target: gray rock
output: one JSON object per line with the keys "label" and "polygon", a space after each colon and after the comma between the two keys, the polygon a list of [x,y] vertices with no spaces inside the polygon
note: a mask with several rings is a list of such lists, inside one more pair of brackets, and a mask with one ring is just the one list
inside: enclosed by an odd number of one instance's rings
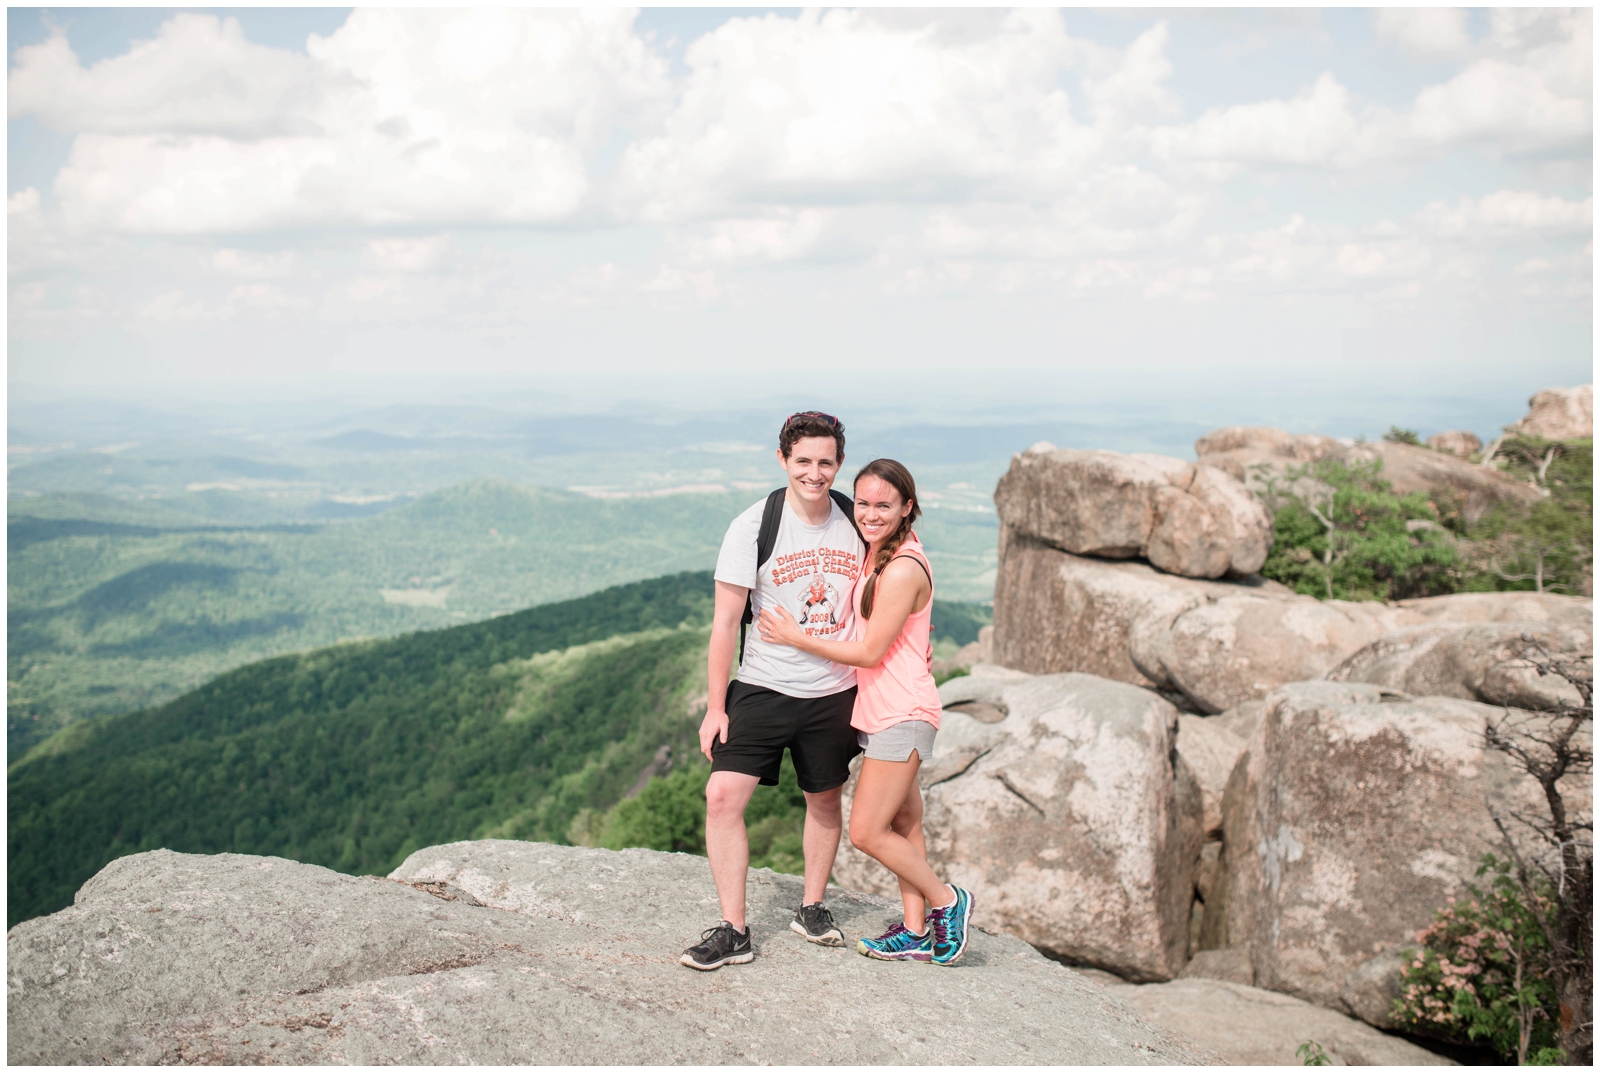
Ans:
{"label": "gray rock", "polygon": [[[888,964],[805,943],[786,928],[802,892],[799,877],[752,873],[751,910],[758,957],[750,964],[701,975],[677,964],[679,954],[717,914],[705,859],[642,850],[608,851],[491,840],[419,850],[389,880],[351,877],[277,858],[152,852],[117,859],[85,885],[72,908],[18,925],[8,935],[8,1060],[14,1064],[710,1064],[714,1063],[907,1064],[926,1062],[1168,1064],[1214,1061],[1214,1054],[1140,1019],[1126,1006],[1014,938],[976,933],[967,960],[948,970]],[[828,901],[849,935],[879,930],[892,913],[880,900],[835,889]],[[412,883],[470,896],[444,901]]]}
{"label": "gray rock", "polygon": [[1483,443],[1475,433],[1463,430],[1451,430],[1431,435],[1425,443],[1431,449],[1442,451],[1464,458],[1482,451]]}
{"label": "gray rock", "polygon": [[1327,673],[1327,680],[1370,683],[1416,695],[1456,697],[1529,710],[1551,710],[1581,703],[1575,688],[1556,676],[1541,676],[1523,656],[1530,646],[1522,637],[1534,637],[1554,653],[1591,655],[1593,642],[1586,622],[1582,628],[1563,628],[1534,623],[1481,622],[1470,624],[1439,624],[1401,629],[1364,646]]}
{"label": "gray rock", "polygon": [[1594,614],[1593,599],[1549,593],[1517,592],[1486,592],[1482,593],[1463,593],[1399,601],[1396,606],[1419,615],[1427,622],[1462,624],[1497,622],[1533,623],[1583,631],[1592,636]]}
{"label": "gray rock", "polygon": [[1179,717],[1177,748],[1200,788],[1204,810],[1203,827],[1207,835],[1220,834],[1222,821],[1222,797],[1229,777],[1236,762],[1247,746],[1245,739],[1235,734],[1216,717],[1206,717],[1184,714]]}
{"label": "gray rock", "polygon": [[1253,970],[1248,953],[1245,949],[1201,950],[1193,956],[1180,975],[1181,979],[1212,979],[1253,986]]}
{"label": "gray rock", "polygon": [[1073,553],[1117,559],[1141,557],[1165,572],[1196,578],[1251,575],[1260,569],[1272,544],[1271,516],[1239,482],[1220,470],[1158,455],[1124,455],[1113,452],[1045,449],[1038,445],[1016,456],[997,486],[995,500],[1002,523],[1018,534]]}
{"label": "gray rock", "polygon": [[1261,698],[1280,684],[1318,678],[1355,650],[1399,628],[1431,621],[1422,611],[1374,602],[1319,601],[1263,579],[1231,582],[1183,578],[1164,574],[1140,562],[1113,562],[1071,554],[1002,529],[995,607],[994,656],[1001,665],[1032,673],[1083,672],[1153,689],[1195,711],[1218,713]]}
{"label": "gray rock", "polygon": [[1249,700],[1241,703],[1213,717],[1219,724],[1247,742],[1253,735],[1260,721],[1264,705],[1264,700]]}
{"label": "gray rock", "polygon": [[[1000,723],[982,724],[954,717],[935,743],[932,777],[923,779],[928,860],[941,875],[975,892],[980,919],[1070,963],[1098,966],[1132,979],[1169,979],[1181,969],[1187,954],[1194,867],[1200,846],[1203,809],[1199,788],[1173,745],[1178,711],[1150,691],[1088,675],[1027,676],[978,666],[971,677],[951,680],[940,691],[945,705],[978,698],[1008,713]],[[848,847],[842,847],[833,872],[843,884],[897,898],[897,880],[880,864]],[[951,753],[964,757],[958,771],[943,767]]]}
{"label": "gray rock", "polygon": [[1400,494],[1446,488],[1461,498],[1466,519],[1474,522],[1494,506],[1503,502],[1526,507],[1542,498],[1542,493],[1531,485],[1451,454],[1413,445],[1383,441],[1357,444],[1315,435],[1293,435],[1280,429],[1236,427],[1219,430],[1200,438],[1194,447],[1201,462],[1230,474],[1253,490],[1262,491],[1268,478],[1282,479],[1290,468],[1326,459],[1351,464],[1382,459],[1382,475]]}
{"label": "gray rock", "polygon": [[1593,383],[1571,388],[1553,388],[1540,391],[1529,399],[1529,412],[1512,427],[1512,431],[1553,440],[1585,439],[1593,437]]}
{"label": "gray rock", "polygon": [[1186,978],[1167,983],[1139,985],[1107,985],[1107,992],[1124,1000],[1150,1020],[1198,1041],[1222,1055],[1225,1064],[1300,1066],[1297,1049],[1309,1040],[1318,1043],[1334,1065],[1453,1065],[1451,1061],[1404,1040],[1384,1034],[1363,1022],[1291,997],[1235,982],[1202,978]]}
{"label": "gray rock", "polygon": [[1363,1021],[1380,1028],[1395,1028],[1393,1016],[1394,1003],[1400,998],[1400,977],[1403,961],[1401,954],[1404,944],[1396,944],[1359,965],[1346,976],[1341,989],[1340,1000],[1343,1006]]}
{"label": "gray rock", "polygon": [[1408,698],[1374,685],[1320,681],[1288,684],[1269,697],[1259,727],[1229,781],[1224,798],[1225,926],[1214,945],[1249,948],[1257,985],[1386,1022],[1374,1003],[1346,1006],[1346,995],[1362,995],[1371,958],[1409,943],[1472,875],[1484,851],[1504,852],[1485,801],[1505,812],[1538,808],[1533,781],[1513,771],[1502,755],[1482,749],[1484,723],[1502,711],[1471,701],[1440,697]]}

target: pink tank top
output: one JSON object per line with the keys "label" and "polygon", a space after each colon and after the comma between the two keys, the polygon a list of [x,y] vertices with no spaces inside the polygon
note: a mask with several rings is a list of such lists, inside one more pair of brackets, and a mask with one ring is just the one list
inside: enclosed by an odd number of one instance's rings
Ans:
{"label": "pink tank top", "polygon": [[[930,570],[930,592],[926,607],[910,616],[878,666],[857,669],[857,692],[851,726],[872,735],[904,721],[921,720],[938,727],[942,708],[927,660],[933,601]],[[866,582],[873,574],[864,568],[856,579],[851,598],[854,606],[855,640],[865,638],[868,621],[861,614],[861,602]],[[919,540],[913,532],[896,552],[895,557],[913,556],[926,567],[927,560]]]}

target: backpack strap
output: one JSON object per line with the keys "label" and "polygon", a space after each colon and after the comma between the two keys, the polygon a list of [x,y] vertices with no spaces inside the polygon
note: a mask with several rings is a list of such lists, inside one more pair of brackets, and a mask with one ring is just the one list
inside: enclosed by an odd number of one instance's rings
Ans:
{"label": "backpack strap", "polygon": [[[759,578],[760,569],[771,557],[775,547],[782,516],[787,488],[783,487],[775,490],[767,497],[757,538],[757,573]],[[740,642],[738,663],[742,665],[745,648],[746,627],[754,621],[752,586],[740,623]]]}
{"label": "backpack strap", "polygon": [[[785,502],[787,487],[774,490],[767,498],[757,538],[757,573],[771,557],[775,547]],[[853,500],[838,490],[830,489],[830,497],[844,514],[863,546],[868,545],[856,524],[853,513]],[[752,587],[741,621],[740,633],[739,663],[742,664],[745,649],[746,629],[754,620]]]}
{"label": "backpack strap", "polygon": [[870,545],[862,534],[854,518],[854,502],[852,498],[835,489],[830,489],[830,496],[849,522],[864,548]]}

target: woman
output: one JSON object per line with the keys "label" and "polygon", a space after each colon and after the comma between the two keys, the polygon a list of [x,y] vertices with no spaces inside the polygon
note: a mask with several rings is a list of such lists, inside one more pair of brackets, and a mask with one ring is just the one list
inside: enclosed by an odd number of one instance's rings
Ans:
{"label": "woman", "polygon": [[921,513],[911,475],[899,462],[878,458],[859,471],[854,484],[856,523],[869,544],[867,563],[851,590],[855,613],[853,638],[846,641],[824,641],[810,635],[783,610],[763,609],[758,623],[763,639],[859,668],[852,723],[866,752],[853,800],[849,829],[852,844],[888,867],[899,878],[905,917],[881,936],[859,940],[858,951],[872,958],[951,964],[964,953],[972,904],[970,892],[944,884],[927,864],[921,823],[922,803],[916,775],[934,742],[942,710],[927,658],[933,591],[930,569],[912,525]]}

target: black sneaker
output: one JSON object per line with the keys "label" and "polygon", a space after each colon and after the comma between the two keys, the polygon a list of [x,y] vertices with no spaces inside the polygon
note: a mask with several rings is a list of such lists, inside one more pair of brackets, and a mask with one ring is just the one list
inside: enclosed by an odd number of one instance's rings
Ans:
{"label": "black sneaker", "polygon": [[687,949],[679,960],[681,964],[701,971],[714,970],[726,964],[748,963],[754,959],[748,926],[742,934],[726,921],[721,921],[718,925],[704,932],[701,942]]}
{"label": "black sneaker", "polygon": [[830,911],[826,909],[822,903],[818,902],[810,905],[802,905],[797,911],[790,928],[811,942],[826,946],[841,947],[845,945],[843,934],[834,921]]}

